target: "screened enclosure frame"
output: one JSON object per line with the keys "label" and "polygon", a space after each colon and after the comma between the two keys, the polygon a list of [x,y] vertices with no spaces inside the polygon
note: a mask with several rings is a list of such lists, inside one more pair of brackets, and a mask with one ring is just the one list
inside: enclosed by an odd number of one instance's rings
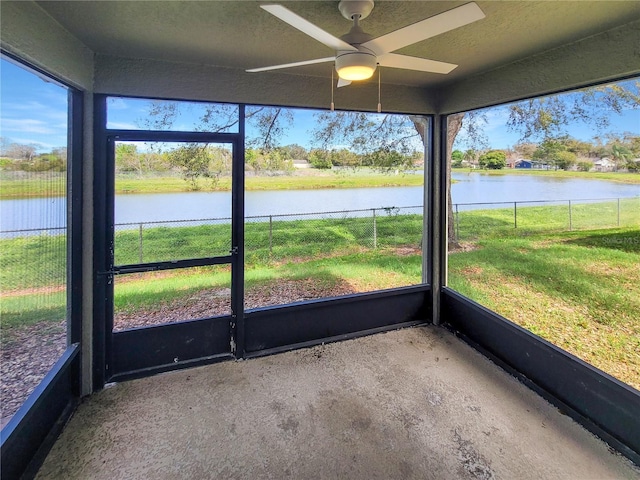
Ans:
{"label": "screened enclosure frame", "polygon": [[[239,133],[214,133],[147,130],[120,130],[107,128],[107,100],[111,95],[94,95],[94,151],[96,156],[94,194],[94,268],[97,273],[93,297],[105,300],[94,303],[93,383],[98,390],[108,382],[144,376],[154,373],[235,358],[253,357],[404,326],[412,326],[430,321],[432,314],[424,295],[431,287],[427,284],[327,298],[286,305],[260,307],[244,312],[244,180],[245,109],[253,105],[237,104],[239,113]],[[232,142],[235,148],[232,172],[232,233],[234,238],[229,256],[212,259],[197,259],[139,265],[110,266],[114,249],[113,207],[114,187],[113,142],[117,141],[206,141],[228,143]],[[158,269],[207,265],[231,262],[234,273],[231,286],[232,316],[198,319],[113,332],[113,276],[122,273]],[[425,271],[433,241],[428,235],[422,257],[423,279],[431,277],[432,271]],[[432,175],[430,145],[425,145],[425,180]],[[432,192],[424,183],[425,210],[430,208]],[[424,213],[423,224],[431,231],[431,215]],[[191,341],[195,338],[205,339],[200,348]],[[425,116],[430,127],[430,117]]]}
{"label": "screened enclosure frame", "polygon": [[83,288],[82,246],[83,240],[83,154],[84,93],[45,71],[30,64],[6,51],[2,50],[0,54],[18,65],[67,89],[68,107],[67,126],[66,217],[66,349],[57,361],[1,431],[1,475],[11,479],[23,473],[32,475],[47,453],[46,438],[51,446],[53,441],[75,409],[80,397],[80,384],[82,328]]}
{"label": "screened enclosure frame", "polygon": [[[434,196],[437,228],[441,235],[436,236],[433,255],[434,273],[439,280],[433,288],[441,291],[433,296],[433,309],[438,311],[436,323],[442,326],[458,336],[593,433],[634,462],[640,465],[640,416],[636,414],[640,409],[640,392],[632,387],[488,308],[456,291],[447,285],[448,265],[448,202],[450,185],[447,181],[447,128],[449,115],[464,112],[453,112],[437,116],[435,134],[439,139],[439,161],[435,163],[434,189],[439,193]],[[484,109],[526,100],[545,97],[638,77],[634,75],[590,83],[579,88],[563,89],[554,92],[481,107]]]}
{"label": "screened enclosure frame", "polygon": [[[521,52],[519,58],[446,84],[402,90],[388,102],[399,109],[414,100],[431,114],[429,127],[424,195],[426,247],[423,254],[423,285],[249,310],[238,304],[237,312],[244,312],[235,325],[235,348],[225,338],[234,321],[231,316],[130,330],[121,335],[119,348],[131,352],[143,340],[159,350],[172,343],[179,352],[168,352],[164,358],[141,355],[138,365],[121,365],[116,376],[107,373],[105,299],[108,290],[105,257],[112,246],[108,241],[107,202],[106,99],[108,95],[157,98],[183,95],[182,99],[237,100],[268,102],[318,106],[323,99],[315,92],[330,85],[321,77],[266,74],[259,84],[233,68],[174,63],[164,60],[125,58],[126,50],[106,54],[83,44],[35,2],[7,2],[7,25],[2,40],[11,50],[85,86],[82,92],[68,86],[70,94],[69,203],[68,246],[69,348],[2,432],[2,475],[10,478],[33,474],[78,404],[81,379],[85,395],[102,389],[108,381],[120,380],[227,359],[247,358],[429,322],[450,330],[639,465],[640,459],[640,393],[446,286],[447,252],[446,114],[496,105],[591,84],[628,78],[630,72],[639,72],[636,60],[637,20],[623,29],[597,31],[594,35],[530,57]],[[82,162],[94,167],[93,178],[84,178],[88,193],[83,203]],[[352,105],[365,105],[366,87],[354,94]],[[93,245],[95,261],[82,256],[83,241]],[[242,261],[233,288],[242,292]],[[93,131],[85,132],[94,144],[83,147],[83,126]],[[244,129],[241,125],[238,149],[244,152]],[[175,365],[172,358],[192,355],[192,359]],[[531,77],[536,68],[547,68],[545,76]],[[3,51],[4,55],[26,65],[20,57]],[[87,110],[94,114],[83,115],[83,99],[87,99]],[[244,242],[240,238],[238,255],[243,256]],[[83,260],[87,277],[83,292]],[[49,78],[46,70],[30,67]],[[221,353],[210,356],[211,345]],[[82,231],[83,219],[90,227]]]}

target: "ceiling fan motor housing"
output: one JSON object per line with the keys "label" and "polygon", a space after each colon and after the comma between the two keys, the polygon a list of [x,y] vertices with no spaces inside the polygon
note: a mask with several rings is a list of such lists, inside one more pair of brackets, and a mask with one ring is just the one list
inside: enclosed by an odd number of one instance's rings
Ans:
{"label": "ceiling fan motor housing", "polygon": [[338,52],[335,62],[335,67],[340,77],[345,80],[355,81],[370,78],[377,67],[377,58],[374,53],[362,47],[358,47],[360,51],[344,51]]}

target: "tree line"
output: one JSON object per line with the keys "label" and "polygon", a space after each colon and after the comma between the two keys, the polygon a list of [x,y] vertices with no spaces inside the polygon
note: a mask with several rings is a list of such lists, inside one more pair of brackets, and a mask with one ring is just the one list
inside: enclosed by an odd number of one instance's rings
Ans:
{"label": "tree line", "polygon": [[453,168],[473,165],[485,169],[501,169],[506,167],[508,159],[521,159],[537,161],[553,169],[566,170],[576,169],[582,171],[588,171],[593,168],[593,161],[603,158],[608,158],[614,163],[614,170],[624,169],[633,172],[640,172],[640,162],[636,161],[640,158],[640,136],[629,132],[624,134],[609,134],[604,138],[596,138],[593,142],[578,140],[567,135],[548,138],[539,143],[525,142],[519,143],[508,149],[500,150],[477,151],[473,149],[463,151],[455,149],[452,153],[452,164]]}
{"label": "tree line", "polygon": [[[219,146],[200,143],[187,143],[175,148],[167,149],[151,148],[141,151],[136,144],[118,143],[115,149],[115,166],[117,174],[133,174],[141,177],[151,174],[180,174],[193,190],[201,189],[204,182],[215,188],[221,177],[231,175],[232,165],[232,151]],[[258,147],[249,147],[245,149],[245,169],[257,175],[290,174],[295,170],[294,161],[307,162],[311,168],[328,169],[335,167],[369,167],[382,170],[393,169],[404,170],[415,167],[416,162],[423,158],[417,151],[407,155],[394,150],[381,149],[365,153],[358,153],[346,148],[335,149],[313,148],[308,149],[296,144],[268,148]]]}
{"label": "tree line", "polygon": [[41,172],[65,172],[67,167],[67,147],[52,148],[48,153],[38,153],[38,145],[34,144],[24,144],[12,142],[4,138],[0,138],[0,169],[6,171]]}

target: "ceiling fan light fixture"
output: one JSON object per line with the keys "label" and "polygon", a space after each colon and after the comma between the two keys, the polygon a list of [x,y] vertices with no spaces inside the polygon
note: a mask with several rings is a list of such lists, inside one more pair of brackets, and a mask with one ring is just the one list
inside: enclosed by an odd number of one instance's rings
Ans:
{"label": "ceiling fan light fixture", "polygon": [[339,77],[348,81],[354,81],[365,80],[372,77],[377,67],[377,60],[375,54],[359,51],[357,52],[346,52],[337,56],[335,62],[335,67]]}

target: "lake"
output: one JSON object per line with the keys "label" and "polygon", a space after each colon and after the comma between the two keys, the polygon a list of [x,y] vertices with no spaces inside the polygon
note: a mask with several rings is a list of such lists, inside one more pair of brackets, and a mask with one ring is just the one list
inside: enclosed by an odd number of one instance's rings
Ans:
{"label": "lake", "polygon": [[[625,184],[607,181],[576,178],[555,178],[530,175],[489,175],[474,173],[454,173],[453,178],[458,181],[452,185],[452,202],[460,204],[485,202],[515,202],[620,198],[640,196],[640,185]],[[256,191],[245,192],[245,211],[247,217],[300,213],[310,213],[391,207],[420,206],[423,202],[423,192],[421,187],[390,187],[380,188]],[[193,192],[191,193],[139,194],[118,195],[115,200],[116,223],[127,223],[226,218],[231,214],[231,192]],[[2,231],[22,229],[56,228],[65,224],[64,198],[48,199],[0,200],[0,219]],[[43,225],[43,218],[56,218],[55,224]]]}

